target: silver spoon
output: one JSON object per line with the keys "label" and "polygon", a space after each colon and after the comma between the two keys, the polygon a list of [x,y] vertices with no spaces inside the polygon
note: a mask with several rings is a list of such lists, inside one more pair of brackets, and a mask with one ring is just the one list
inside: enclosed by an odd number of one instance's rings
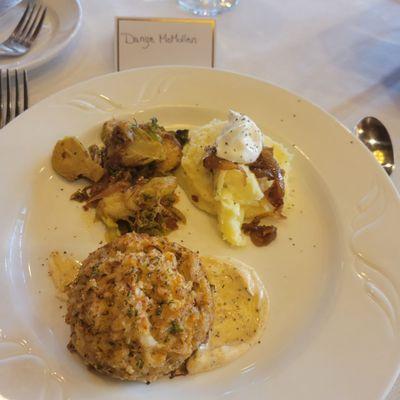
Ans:
{"label": "silver spoon", "polygon": [[394,156],[393,147],[390,136],[385,126],[376,118],[369,116],[359,121],[354,130],[356,135],[368,148],[374,155],[377,160],[389,175],[394,171]]}

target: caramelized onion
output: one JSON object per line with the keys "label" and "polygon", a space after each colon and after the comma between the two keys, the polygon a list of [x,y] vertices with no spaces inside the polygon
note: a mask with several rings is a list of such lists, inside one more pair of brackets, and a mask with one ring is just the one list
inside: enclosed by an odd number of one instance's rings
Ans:
{"label": "caramelized onion", "polygon": [[241,226],[244,233],[249,235],[251,240],[253,244],[259,247],[266,246],[276,239],[277,235],[277,228],[272,225],[267,226],[265,225],[259,225],[260,217],[256,217],[249,223],[245,223]]}
{"label": "caramelized onion", "polygon": [[274,180],[273,184],[266,190],[265,195],[269,201],[275,208],[276,209],[278,209],[282,207],[284,203],[284,198],[285,190],[284,181],[282,180]]}
{"label": "caramelized onion", "polygon": [[211,171],[216,170],[228,170],[237,169],[238,165],[230,161],[221,158],[216,155],[216,149],[217,148],[213,147],[208,150],[208,154],[203,160],[203,164],[205,168]]}
{"label": "caramelized onion", "polygon": [[277,209],[281,208],[284,203],[285,188],[284,177],[284,171],[280,167],[277,161],[273,156],[273,148],[265,147],[256,161],[249,165],[250,170],[255,174],[257,178],[266,178],[273,181],[272,185],[264,192],[265,196],[272,205]]}

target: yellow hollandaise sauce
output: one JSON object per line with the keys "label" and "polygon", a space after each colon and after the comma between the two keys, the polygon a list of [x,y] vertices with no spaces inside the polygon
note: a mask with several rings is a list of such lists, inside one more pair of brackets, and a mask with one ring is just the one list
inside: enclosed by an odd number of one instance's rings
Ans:
{"label": "yellow hollandaise sauce", "polygon": [[241,356],[260,340],[267,317],[268,311],[268,298],[263,284],[254,269],[240,261],[229,258],[202,257],[202,262],[213,291],[215,310],[213,326],[207,343],[201,345],[194,355],[189,359],[186,366],[189,373],[193,374],[210,370],[217,368]]}

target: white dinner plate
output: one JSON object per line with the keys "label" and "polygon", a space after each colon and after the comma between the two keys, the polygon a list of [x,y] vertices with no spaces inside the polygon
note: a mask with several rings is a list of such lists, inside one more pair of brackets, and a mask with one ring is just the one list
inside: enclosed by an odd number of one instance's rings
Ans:
{"label": "white dinner plate", "polygon": [[[77,33],[81,24],[82,16],[81,6],[79,0],[42,0],[42,4],[47,5],[47,14],[42,29],[32,47],[28,53],[20,57],[0,57],[0,67],[12,69],[17,68],[33,69],[47,62],[56,56],[67,46]],[[0,42],[3,42],[12,32],[23,13],[26,3],[22,3],[10,10],[5,14],[0,17]]]}
{"label": "white dinner plate", "polygon": [[[0,261],[0,394],[13,399],[199,399],[325,399],[383,399],[397,376],[400,357],[399,323],[400,251],[399,241],[400,207],[398,195],[386,174],[366,148],[332,117],[314,105],[280,88],[252,78],[218,70],[183,67],[155,67],[110,74],[79,84],[50,97],[25,112],[0,132]],[[155,116],[167,127],[191,127],[205,123],[215,117],[225,118],[229,108],[246,113],[271,137],[285,144],[294,155],[290,177],[287,219],[276,222],[279,237],[267,247],[232,248],[222,241],[214,219],[193,207],[182,192],[179,207],[187,216],[187,224],[171,235],[171,239],[183,240],[187,246],[204,254],[233,256],[255,267],[268,290],[271,308],[268,322],[261,342],[239,359],[224,367],[204,374],[160,380],[150,385],[118,382],[87,371],[79,358],[66,350],[69,330],[63,319],[65,307],[57,298],[47,272],[47,256],[53,250],[66,251],[81,259],[104,240],[104,229],[78,203],[69,201],[69,196],[81,183],[70,184],[54,174],[50,164],[51,151],[56,141],[66,135],[77,135],[86,145],[97,141],[101,124],[110,118],[134,113],[139,121]]]}

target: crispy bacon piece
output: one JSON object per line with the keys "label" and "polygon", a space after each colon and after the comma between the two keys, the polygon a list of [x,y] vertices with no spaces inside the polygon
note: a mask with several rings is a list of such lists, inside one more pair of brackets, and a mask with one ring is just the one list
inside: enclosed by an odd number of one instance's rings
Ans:
{"label": "crispy bacon piece", "polygon": [[245,223],[241,226],[244,233],[249,235],[251,240],[253,244],[259,247],[266,246],[276,239],[277,235],[277,228],[272,225],[267,226],[265,225],[259,225],[260,221],[260,217],[256,217],[249,223]]}

